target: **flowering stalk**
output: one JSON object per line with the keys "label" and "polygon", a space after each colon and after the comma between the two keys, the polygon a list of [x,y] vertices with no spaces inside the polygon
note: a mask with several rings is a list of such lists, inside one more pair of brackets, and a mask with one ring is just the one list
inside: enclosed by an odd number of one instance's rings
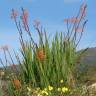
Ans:
{"label": "flowering stalk", "polygon": [[[67,30],[69,31],[67,32],[66,38],[68,38],[68,42],[71,38],[76,43],[75,41],[77,41],[77,43],[75,47],[75,49],[78,45],[82,37],[85,26],[88,20],[86,20],[84,21],[84,19],[86,15],[86,8],[87,8],[87,5],[83,3],[80,8],[78,15],[76,17],[73,17],[69,19],[64,19],[65,22],[67,22]],[[78,41],[76,40],[77,39],[76,37],[77,37],[77,33],[78,31],[82,31],[80,32],[80,37],[78,38]],[[69,26],[69,23],[73,24],[73,25],[70,25],[70,27],[68,27]],[[80,25],[82,25],[82,28],[80,28]],[[71,27],[72,27],[72,30]],[[83,21],[84,21],[84,22]]]}

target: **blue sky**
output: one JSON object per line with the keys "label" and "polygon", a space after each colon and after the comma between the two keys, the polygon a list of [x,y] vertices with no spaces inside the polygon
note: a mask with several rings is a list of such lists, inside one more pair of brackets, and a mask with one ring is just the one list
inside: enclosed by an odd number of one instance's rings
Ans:
{"label": "blue sky", "polygon": [[[36,19],[40,19],[40,22],[41,20],[43,27],[47,29],[49,33],[53,33],[57,31],[64,31],[66,26],[63,21],[64,19],[65,18],[73,16],[78,12],[80,6],[84,0],[0,0],[0,46],[4,45],[8,45],[12,48],[14,49],[18,49],[19,47],[19,45],[18,32],[14,23],[10,17],[12,7],[20,12],[20,8],[23,7],[29,11],[30,19],[30,24],[32,24],[33,20]],[[95,28],[96,24],[96,0],[86,0],[87,6],[88,4],[87,13],[87,17],[88,21],[84,34],[83,39],[82,39],[80,44],[79,49],[88,47],[89,46],[91,47],[96,46],[96,31],[95,33],[96,27]],[[35,34],[33,33],[34,35],[35,39],[37,38]],[[34,33],[34,28],[32,28],[32,30]]]}

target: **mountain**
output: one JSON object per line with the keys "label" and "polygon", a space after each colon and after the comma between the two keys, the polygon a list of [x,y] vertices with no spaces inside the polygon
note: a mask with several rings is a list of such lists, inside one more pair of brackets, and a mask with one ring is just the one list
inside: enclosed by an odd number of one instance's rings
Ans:
{"label": "mountain", "polygon": [[[79,74],[79,78],[82,82],[86,82],[91,83],[89,82],[93,83],[91,82],[96,82],[96,47],[92,48],[90,48],[86,50],[82,57],[80,61],[79,68],[78,66],[79,70],[78,72]],[[84,50],[79,50],[82,51]]]}
{"label": "mountain", "polygon": [[86,50],[88,51],[85,51],[84,55],[80,61],[80,62],[85,64],[89,66],[96,66],[96,48],[90,48],[88,49]]}

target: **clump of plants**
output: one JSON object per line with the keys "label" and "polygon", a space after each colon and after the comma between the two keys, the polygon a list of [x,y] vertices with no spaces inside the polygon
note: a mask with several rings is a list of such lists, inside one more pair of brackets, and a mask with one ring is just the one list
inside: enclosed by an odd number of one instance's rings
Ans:
{"label": "clump of plants", "polygon": [[[75,17],[70,18],[63,20],[66,22],[67,28],[67,32],[65,33],[61,32],[60,34],[56,33],[54,37],[52,38],[51,43],[49,43],[48,34],[45,29],[43,29],[40,23],[40,21],[36,20],[34,20],[34,28],[36,29],[39,39],[37,44],[33,38],[33,36],[30,27],[28,23],[28,13],[25,9],[21,8],[22,13],[18,19],[18,15],[16,11],[17,10],[12,9],[12,15],[11,17],[14,21],[16,25],[17,29],[19,33],[20,47],[20,51],[21,55],[18,55],[14,50],[14,54],[19,65],[15,65],[14,60],[11,55],[9,49],[3,48],[3,50],[5,53],[5,58],[7,53],[8,54],[10,58],[12,63],[11,68],[13,71],[8,70],[9,75],[7,91],[7,95],[10,96],[84,96],[80,94],[83,93],[79,91],[78,82],[77,78],[78,76],[76,68],[76,64],[78,64],[83,52],[80,52],[78,55],[76,49],[82,37],[87,20],[85,20],[86,13],[86,9],[87,5],[86,4],[82,4],[79,11],[78,15]],[[28,34],[28,40],[25,40],[23,36],[25,31],[27,36]],[[0,58],[0,60],[3,66],[4,65],[2,60]],[[80,91],[84,90],[80,89]],[[19,57],[21,56],[22,58]],[[77,92],[78,94],[75,93]],[[84,95],[85,96],[85,92]]]}

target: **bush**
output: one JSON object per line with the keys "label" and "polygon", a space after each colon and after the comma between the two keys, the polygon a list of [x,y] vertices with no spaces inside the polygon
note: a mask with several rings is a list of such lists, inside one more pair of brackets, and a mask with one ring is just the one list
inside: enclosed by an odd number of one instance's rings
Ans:
{"label": "bush", "polygon": [[[82,4],[79,14],[75,17],[70,19],[65,19],[65,22],[67,22],[67,31],[68,31],[65,36],[65,34],[61,32],[60,34],[56,33],[50,44],[49,41],[48,36],[45,30],[43,32],[40,25],[40,22],[36,20],[33,22],[35,22],[34,26],[39,36],[39,44],[36,43],[33,38],[28,24],[28,14],[26,10],[22,8],[22,13],[20,17],[21,22],[18,23],[16,10],[12,9],[12,19],[14,19],[16,26],[20,35],[20,45],[21,45],[20,50],[22,57],[22,61],[20,58],[18,54],[14,52],[16,58],[18,62],[18,65],[14,65],[14,61],[8,49],[4,49],[3,47],[3,51],[8,53],[10,57],[13,64],[11,67],[14,68],[12,69],[17,71],[15,72],[9,76],[9,81],[8,92],[9,96],[55,96],[68,96],[74,93],[73,88],[77,90],[77,83],[76,64],[78,63],[83,52],[82,52],[79,54],[77,54],[76,49],[80,41],[83,34],[84,28],[87,21],[86,19],[85,21],[86,4]],[[28,34],[29,38],[29,40],[27,41],[25,41],[23,35],[21,21],[24,29],[27,34]],[[81,32],[77,32],[80,31],[80,26],[82,26],[82,28]],[[71,27],[69,29],[69,23],[71,23]],[[16,66],[19,66],[18,69]],[[3,64],[2,59],[1,62]],[[71,96],[76,96],[74,95],[73,95]]]}

